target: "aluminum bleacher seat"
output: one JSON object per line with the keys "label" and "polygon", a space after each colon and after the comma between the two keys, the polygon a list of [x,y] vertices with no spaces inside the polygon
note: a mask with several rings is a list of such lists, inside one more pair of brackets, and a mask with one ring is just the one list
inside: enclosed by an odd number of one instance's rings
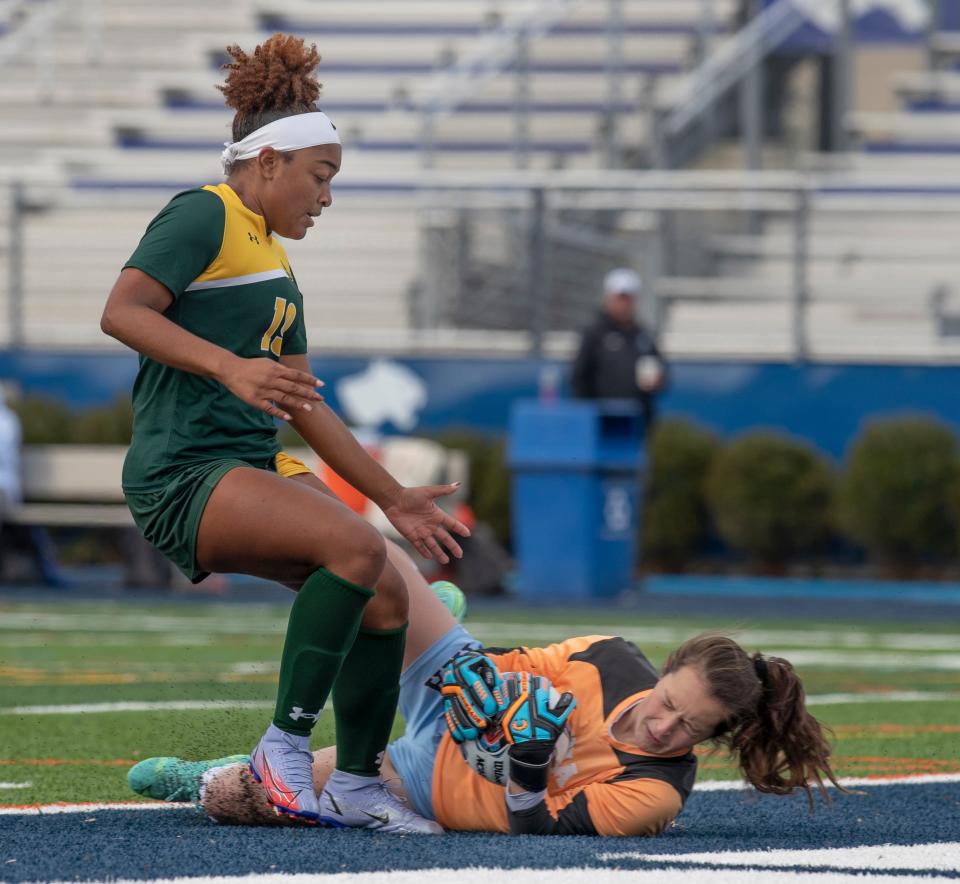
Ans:
{"label": "aluminum bleacher seat", "polygon": [[[227,41],[250,47],[273,31],[291,31],[319,43],[324,105],[340,126],[348,151],[332,209],[311,238],[288,246],[309,301],[307,316],[312,340],[388,337],[410,327],[408,295],[418,276],[417,216],[412,190],[420,169],[420,105],[447,67],[505,18],[532,6],[528,0],[410,0],[354,0],[335,4],[318,0],[166,0],[102,0],[103,31],[94,43],[87,42],[80,10],[70,3],[53,45],[58,72],[54,82],[40,82],[29,65],[11,69],[0,85],[0,109],[11,122],[0,133],[0,162],[58,168],[71,189],[68,199],[27,223],[26,318],[29,344],[105,344],[95,325],[104,296],[151,215],[176,190],[219,178],[218,148],[227,137],[230,117],[213,87]],[[531,42],[530,55],[530,168],[599,167],[598,130],[608,105],[606,3],[582,2],[548,34]],[[632,145],[646,139],[639,94],[652,76],[668,89],[682,80],[703,30],[701,0],[624,0],[622,131]],[[482,82],[457,111],[436,123],[435,164],[439,170],[507,169],[513,166],[514,80],[510,71]],[[754,327],[764,329],[764,310],[779,318],[786,303],[742,304],[732,295],[725,299],[678,299],[670,333],[684,340],[741,323],[740,307],[757,310]],[[749,284],[769,289],[784,273],[784,259],[768,254],[750,267]],[[720,40],[730,29],[737,2],[720,2],[710,31]],[[44,259],[45,246],[56,240],[64,259],[55,265]],[[744,272],[734,256],[727,256],[734,289]],[[828,269],[816,281],[828,290],[834,284]],[[714,317],[715,310],[728,311],[730,323]],[[376,208],[364,200],[368,192],[378,195]]]}

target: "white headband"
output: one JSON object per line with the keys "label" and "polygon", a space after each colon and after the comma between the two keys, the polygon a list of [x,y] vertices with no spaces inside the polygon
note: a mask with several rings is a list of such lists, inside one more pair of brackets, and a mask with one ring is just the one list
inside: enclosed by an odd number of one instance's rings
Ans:
{"label": "white headband", "polygon": [[279,119],[256,130],[238,142],[226,142],[221,157],[225,173],[235,161],[257,157],[264,148],[271,147],[278,151],[292,151],[319,145],[341,143],[337,130],[328,117],[321,111],[296,114]]}

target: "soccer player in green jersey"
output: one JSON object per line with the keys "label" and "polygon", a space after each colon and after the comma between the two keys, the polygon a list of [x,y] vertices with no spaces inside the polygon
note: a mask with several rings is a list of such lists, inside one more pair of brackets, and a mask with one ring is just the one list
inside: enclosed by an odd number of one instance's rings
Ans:
{"label": "soccer player in green jersey", "polygon": [[[233,45],[224,94],[234,112],[233,139],[223,154],[226,182],[177,194],[152,222],[109,294],[101,329],[141,354],[133,392],[134,432],[122,475],[125,497],[143,535],[195,582],[214,571],[250,574],[279,581],[296,590],[281,661],[278,698],[273,721],[252,753],[251,768],[277,812],[328,825],[374,828],[389,832],[439,833],[439,826],[415,814],[384,788],[378,770],[395,715],[407,623],[408,593],[379,533],[316,483],[298,481],[278,445],[275,418],[289,422],[326,463],[374,502],[421,555],[445,562],[462,554],[454,535],[468,536],[468,528],[436,506],[435,498],[453,492],[455,485],[404,488],[369,456],[324,402],[308,361],[302,296],[277,235],[300,240],[331,201],[331,181],[341,167],[341,145],[334,126],[318,108],[317,51],[299,39],[277,34],[248,54]],[[309,735],[332,689],[337,733],[337,769],[319,799],[313,789]]]}

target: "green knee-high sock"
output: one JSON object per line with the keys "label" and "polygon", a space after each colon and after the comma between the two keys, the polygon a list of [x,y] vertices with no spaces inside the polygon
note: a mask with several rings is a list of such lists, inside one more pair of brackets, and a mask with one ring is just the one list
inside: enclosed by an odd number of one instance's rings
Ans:
{"label": "green knee-high sock", "polygon": [[333,700],[336,725],[337,770],[367,776],[377,775],[384,750],[389,739],[396,711],[407,626],[403,626],[394,629],[376,630],[361,627],[352,648],[345,659],[333,689]]}
{"label": "green knee-high sock", "polygon": [[365,605],[373,595],[373,591],[353,584],[322,568],[312,574],[301,587],[291,609],[281,661],[277,702],[273,723],[281,730],[298,735],[309,735],[329,694],[344,660],[355,640]]}

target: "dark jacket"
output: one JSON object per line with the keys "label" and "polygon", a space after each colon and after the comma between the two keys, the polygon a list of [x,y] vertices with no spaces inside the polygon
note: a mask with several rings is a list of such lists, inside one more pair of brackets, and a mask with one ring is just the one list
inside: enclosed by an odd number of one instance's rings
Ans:
{"label": "dark jacket", "polygon": [[600,312],[594,322],[583,331],[577,355],[572,366],[571,383],[574,397],[586,399],[604,399],[608,398],[639,399],[647,424],[652,423],[654,393],[645,392],[638,387],[636,378],[637,362],[642,356],[653,356],[660,360],[663,371],[666,372],[666,366],[650,333],[636,323],[626,326],[619,324],[605,312]]}

